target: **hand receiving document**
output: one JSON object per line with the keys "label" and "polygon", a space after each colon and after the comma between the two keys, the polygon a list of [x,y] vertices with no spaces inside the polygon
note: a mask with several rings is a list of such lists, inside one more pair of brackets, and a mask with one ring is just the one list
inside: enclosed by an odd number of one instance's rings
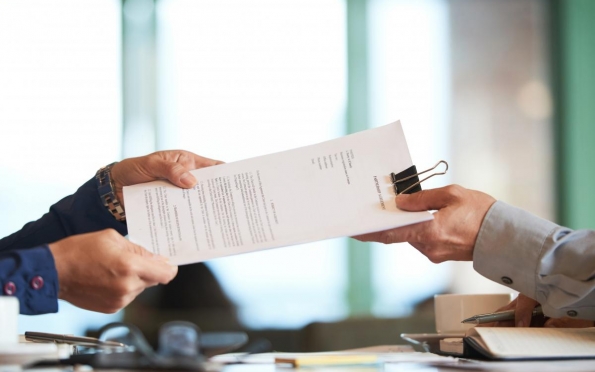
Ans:
{"label": "hand receiving document", "polygon": [[394,123],[318,144],[236,162],[191,171],[199,182],[193,189],[181,189],[163,180],[125,187],[124,192],[128,229],[130,240],[153,252],[170,258],[173,264],[187,264],[225,256],[339,237],[356,235],[389,229],[433,219],[429,212],[405,212],[398,209],[394,201],[395,194],[390,175],[408,169],[412,163],[400,122]]}

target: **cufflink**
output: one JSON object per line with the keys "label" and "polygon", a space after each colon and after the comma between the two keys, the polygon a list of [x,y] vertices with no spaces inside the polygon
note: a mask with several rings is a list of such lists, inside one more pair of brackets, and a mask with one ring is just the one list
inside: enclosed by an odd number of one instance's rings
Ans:
{"label": "cufflink", "polygon": [[510,278],[506,276],[502,276],[504,277],[501,277],[501,280],[504,284],[509,285],[513,284],[513,280]]}
{"label": "cufflink", "polygon": [[5,295],[14,295],[16,292],[16,285],[11,281],[10,281],[6,283],[3,288],[3,291]]}
{"label": "cufflink", "polygon": [[36,276],[31,279],[30,284],[31,288],[35,290],[38,290],[44,287],[44,281],[42,277],[40,276]]}

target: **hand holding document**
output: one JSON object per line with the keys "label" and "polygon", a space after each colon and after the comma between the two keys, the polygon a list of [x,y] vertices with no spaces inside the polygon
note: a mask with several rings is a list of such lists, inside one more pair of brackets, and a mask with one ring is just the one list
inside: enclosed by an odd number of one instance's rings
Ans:
{"label": "hand holding document", "polygon": [[157,254],[169,257],[173,264],[187,264],[232,255],[344,236],[351,236],[389,229],[433,219],[429,212],[405,212],[398,209],[394,202],[395,193],[389,173],[408,169],[412,164],[400,121],[391,124],[318,144],[245,160],[191,171],[199,182],[193,189],[181,189],[165,181],[156,181],[123,188],[130,240]]}

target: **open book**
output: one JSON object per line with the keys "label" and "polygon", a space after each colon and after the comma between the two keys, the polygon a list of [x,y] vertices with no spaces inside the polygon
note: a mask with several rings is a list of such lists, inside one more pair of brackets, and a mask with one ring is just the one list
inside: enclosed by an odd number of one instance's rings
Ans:
{"label": "open book", "polygon": [[595,327],[587,328],[518,328],[496,327],[476,327],[469,330],[464,340],[465,344],[465,350],[464,355],[470,357],[476,352],[490,359],[555,359],[578,358],[595,358]]}
{"label": "open book", "polygon": [[350,236],[389,229],[433,219],[429,212],[406,212],[398,209],[394,201],[395,193],[391,178],[391,172],[399,173],[411,167],[412,163],[401,125],[398,122],[318,144],[254,158],[191,171],[199,182],[193,189],[180,189],[165,181],[157,181],[123,188],[130,240],[156,253],[170,258],[171,263],[186,264],[231,255],[345,236]]}

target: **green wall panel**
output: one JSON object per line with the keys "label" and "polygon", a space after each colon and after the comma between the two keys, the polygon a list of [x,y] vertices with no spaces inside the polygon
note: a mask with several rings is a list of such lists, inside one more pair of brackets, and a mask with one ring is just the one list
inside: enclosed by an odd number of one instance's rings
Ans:
{"label": "green wall panel", "polygon": [[595,0],[563,0],[554,3],[552,10],[557,33],[554,60],[557,74],[556,83],[558,102],[557,129],[556,133],[558,137],[559,219],[562,224],[574,228],[595,228]]}

